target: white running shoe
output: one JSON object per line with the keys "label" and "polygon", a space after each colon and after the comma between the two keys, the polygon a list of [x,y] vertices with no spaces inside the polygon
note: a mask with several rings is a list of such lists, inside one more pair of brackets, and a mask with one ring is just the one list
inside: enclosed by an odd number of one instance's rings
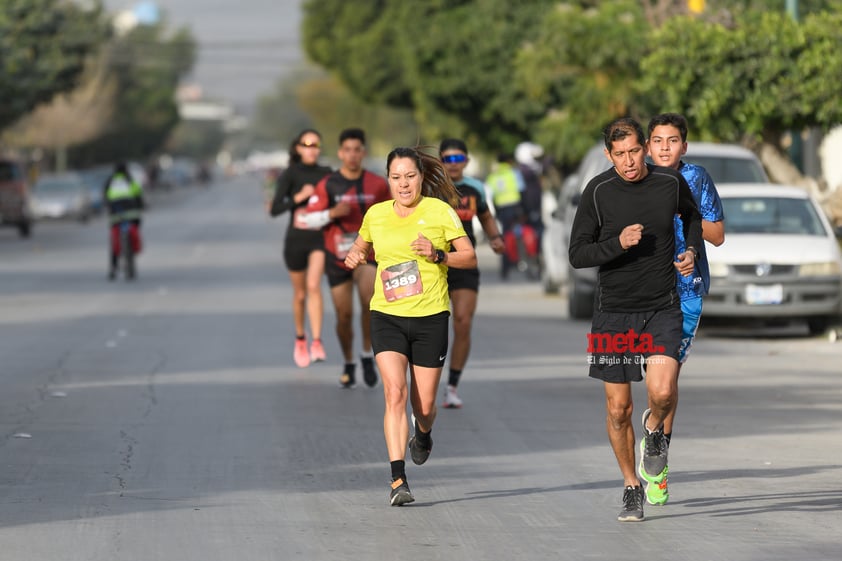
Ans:
{"label": "white running shoe", "polygon": [[443,406],[446,408],[461,408],[464,402],[459,398],[457,394],[456,387],[451,385],[447,385],[445,392]]}

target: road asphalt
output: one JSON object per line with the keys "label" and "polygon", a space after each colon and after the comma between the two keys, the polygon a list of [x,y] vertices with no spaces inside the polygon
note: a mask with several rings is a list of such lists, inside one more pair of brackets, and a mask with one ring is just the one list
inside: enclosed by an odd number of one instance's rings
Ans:
{"label": "road asphalt", "polygon": [[[433,433],[435,445],[428,463],[406,469],[417,502],[398,508],[388,506],[389,468],[382,432],[382,388],[339,388],[340,356],[326,290],[324,336],[328,360],[300,370],[292,361],[291,291],[281,255],[285,221],[266,218],[257,179],[245,177],[156,196],[144,224],[145,245],[136,282],[107,282],[104,219],[88,224],[38,224],[31,240],[20,241],[12,231],[0,231],[0,468],[0,561],[293,560],[600,560],[775,561],[839,559],[842,546],[842,345],[798,334],[702,333],[681,376],[681,402],[670,457],[670,503],[647,509],[644,523],[617,522],[623,484],[605,433],[604,399],[600,383],[586,377],[586,323],[564,318],[564,298],[543,295],[540,285],[517,276],[504,283],[497,276],[495,258],[485,246],[479,250],[483,276],[471,358],[459,389],[466,405],[460,410],[440,410]],[[635,419],[639,419],[646,389],[637,383]]]}

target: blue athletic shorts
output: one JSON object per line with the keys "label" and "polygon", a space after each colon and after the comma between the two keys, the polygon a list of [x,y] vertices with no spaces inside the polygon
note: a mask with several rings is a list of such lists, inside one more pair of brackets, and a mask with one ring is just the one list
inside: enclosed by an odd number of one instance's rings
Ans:
{"label": "blue athletic shorts", "polygon": [[681,301],[681,308],[683,317],[681,343],[679,349],[679,363],[683,364],[687,360],[700,320],[703,305],[703,301],[702,297],[696,297]]}

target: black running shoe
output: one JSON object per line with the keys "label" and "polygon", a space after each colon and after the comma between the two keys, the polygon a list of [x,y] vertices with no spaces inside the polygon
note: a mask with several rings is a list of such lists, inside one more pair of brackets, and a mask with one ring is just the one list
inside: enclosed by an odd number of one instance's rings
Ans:
{"label": "black running shoe", "polygon": [[618,521],[625,522],[638,522],[644,520],[643,501],[644,503],[644,492],[642,486],[628,486],[624,488],[623,499],[623,508],[618,516]]}
{"label": "black running shoe", "polygon": [[642,422],[644,435],[640,443],[641,453],[641,459],[638,466],[638,474],[650,483],[659,483],[667,476],[668,458],[668,443],[664,435],[663,426],[655,431],[651,432],[645,427],[650,413],[649,408],[643,412]]}
{"label": "black running shoe", "polygon": [[356,364],[350,363],[345,365],[344,370],[340,378],[340,386],[347,389],[351,389],[356,386],[355,371]]}
{"label": "black running shoe", "polygon": [[391,482],[390,503],[391,506],[401,506],[413,502],[415,500],[404,477]]}
{"label": "black running shoe", "polygon": [[433,443],[431,437],[428,435],[427,439],[428,443],[426,446],[421,445],[416,438],[420,431],[413,415],[413,424],[415,431],[415,435],[409,440],[409,448],[411,457],[413,462],[418,465],[424,464],[427,460],[431,451]]}
{"label": "black running shoe", "polygon": [[370,388],[377,386],[378,382],[378,375],[375,366],[373,357],[361,357],[361,362],[363,370],[363,378],[366,385]]}

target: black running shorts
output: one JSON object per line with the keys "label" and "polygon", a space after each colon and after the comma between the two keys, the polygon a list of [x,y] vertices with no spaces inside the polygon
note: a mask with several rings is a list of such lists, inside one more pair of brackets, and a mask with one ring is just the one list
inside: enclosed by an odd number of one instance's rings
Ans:
{"label": "black running shorts", "polygon": [[449,291],[460,289],[469,289],[478,292],[479,286],[480,274],[479,269],[461,269],[449,268],[447,278]]}
{"label": "black running shorts", "polygon": [[661,355],[678,360],[682,336],[683,313],[677,302],[675,305],[658,311],[625,313],[594,311],[591,332],[587,335],[588,347],[589,375],[606,382],[622,383],[642,380],[642,367],[646,358],[657,355]]}
{"label": "black running shorts", "polygon": [[[333,288],[352,280],[353,278],[353,271],[347,269],[341,266],[329,255],[327,256],[325,267],[325,271],[328,281],[329,287]],[[371,261],[367,261],[368,265],[376,267],[376,262]]]}
{"label": "black running shorts", "polygon": [[407,356],[410,363],[421,367],[438,368],[443,366],[446,358],[448,346],[450,312],[446,311],[431,316],[417,317],[400,317],[372,310],[371,315],[371,330],[372,346],[374,354],[386,351],[394,351]]}
{"label": "black running shorts", "polygon": [[310,253],[314,251],[324,251],[324,241],[322,231],[310,231],[294,229],[288,233],[285,243],[283,255],[285,263],[289,271],[297,272],[306,271]]}

